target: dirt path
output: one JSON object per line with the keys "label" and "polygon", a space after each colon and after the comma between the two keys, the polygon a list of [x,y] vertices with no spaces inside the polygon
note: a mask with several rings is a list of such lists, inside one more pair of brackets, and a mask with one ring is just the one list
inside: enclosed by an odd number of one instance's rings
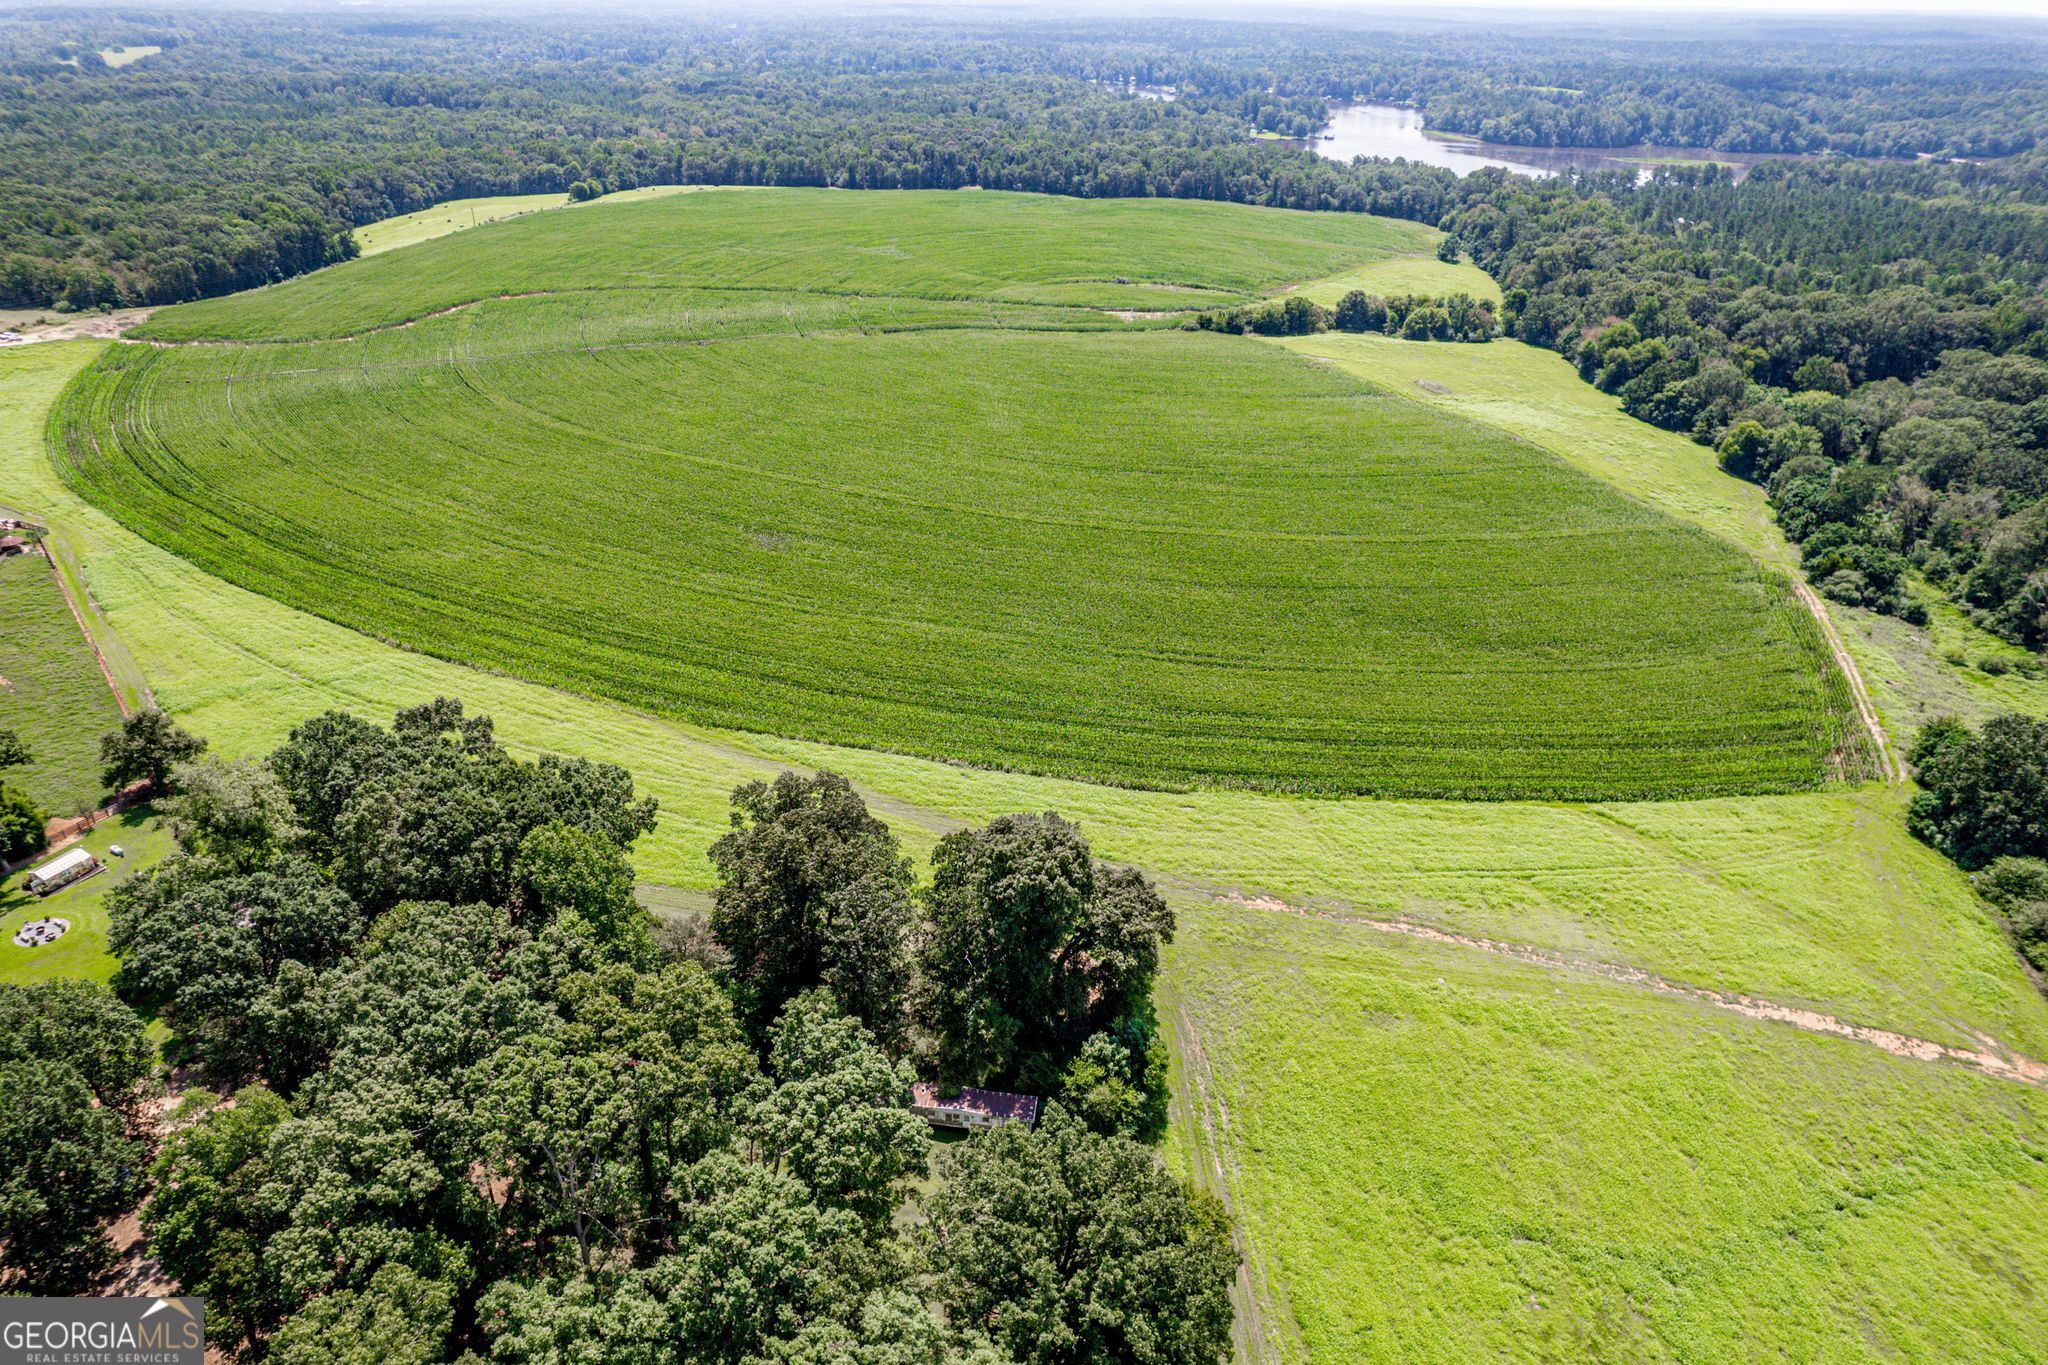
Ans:
{"label": "dirt path", "polygon": [[1832,621],[1821,598],[1799,574],[1791,573],[1794,590],[1817,622],[1839,667],[1845,676],[1857,710],[1876,747],[1879,764],[1888,785],[1902,785],[1906,777],[1904,765],[1893,753],[1859,669]]}
{"label": "dirt path", "polygon": [[53,322],[31,323],[14,330],[0,325],[0,331],[12,339],[0,340],[0,348],[55,341],[119,337],[128,329],[141,324],[154,311],[149,308],[130,308],[106,313],[67,316]]}
{"label": "dirt path", "polygon": [[92,631],[60,568],[45,542],[38,546],[50,567],[53,577],[112,693],[124,722],[130,715],[130,708]]}
{"label": "dirt path", "polygon": [[1883,1029],[1857,1025],[1819,1011],[1783,1005],[1745,995],[1680,984],[1639,969],[1604,962],[1576,960],[1524,945],[1456,934],[1406,919],[1351,916],[1292,905],[1273,897],[1230,897],[1248,908],[1301,916],[1490,953],[1534,966],[1592,976],[1690,1000],[1749,1018],[1788,1024],[1803,1031],[1834,1036],[1865,1044],[1905,1059],[1952,1062],[2000,1079],[2048,1087],[2048,1065],[2002,1048],[1979,1033],[1984,1051],[1955,1047]]}

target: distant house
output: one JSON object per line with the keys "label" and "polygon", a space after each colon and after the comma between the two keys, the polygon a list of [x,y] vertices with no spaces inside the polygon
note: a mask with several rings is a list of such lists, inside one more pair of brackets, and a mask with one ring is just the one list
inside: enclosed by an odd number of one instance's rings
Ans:
{"label": "distant house", "polygon": [[16,556],[26,553],[30,547],[30,543],[24,538],[14,535],[0,536],[0,558]]}
{"label": "distant house", "polygon": [[995,1128],[1009,1122],[1022,1122],[1028,1127],[1035,1125],[1040,1105],[1039,1097],[1013,1093],[963,1088],[955,1094],[942,1097],[940,1087],[934,1083],[919,1082],[912,1086],[911,1111],[934,1127],[978,1131]]}
{"label": "distant house", "polygon": [[26,887],[32,894],[45,895],[103,870],[103,866],[95,856],[81,846],[59,855],[30,872],[26,880]]}

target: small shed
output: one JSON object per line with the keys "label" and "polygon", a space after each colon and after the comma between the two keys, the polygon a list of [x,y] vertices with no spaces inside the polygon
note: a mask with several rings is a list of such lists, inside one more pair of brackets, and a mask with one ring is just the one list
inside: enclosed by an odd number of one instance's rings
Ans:
{"label": "small shed", "polygon": [[1023,1122],[1027,1128],[1035,1125],[1040,1105],[1039,1097],[1013,1093],[966,1088],[950,1095],[943,1095],[937,1083],[919,1082],[912,1086],[911,1111],[933,1126],[971,1131],[987,1130],[1012,1122]]}
{"label": "small shed", "polygon": [[0,536],[0,557],[11,557],[26,553],[30,547],[29,543],[24,537],[13,535]]}
{"label": "small shed", "polygon": [[45,895],[103,870],[103,866],[93,854],[82,846],[67,851],[31,871],[26,880],[26,888],[35,895]]}

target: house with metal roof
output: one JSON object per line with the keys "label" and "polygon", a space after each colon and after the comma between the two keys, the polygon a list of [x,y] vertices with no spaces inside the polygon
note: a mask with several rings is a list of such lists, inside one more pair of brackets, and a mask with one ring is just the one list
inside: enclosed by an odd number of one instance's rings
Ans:
{"label": "house with metal roof", "polygon": [[987,1130],[1012,1122],[1022,1122],[1028,1127],[1034,1126],[1039,1113],[1039,1097],[1013,1093],[966,1088],[945,1095],[936,1083],[918,1082],[912,1086],[911,1111],[933,1126],[971,1131]]}

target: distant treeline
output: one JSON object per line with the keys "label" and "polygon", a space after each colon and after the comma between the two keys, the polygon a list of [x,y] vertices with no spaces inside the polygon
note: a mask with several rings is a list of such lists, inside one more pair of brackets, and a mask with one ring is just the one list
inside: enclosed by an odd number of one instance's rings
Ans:
{"label": "distant treeline", "polygon": [[[892,189],[972,186],[1087,196],[1168,196],[1369,212],[1433,223],[1449,205],[1455,178],[1440,169],[1401,165],[1338,166],[1305,150],[1253,143],[1239,114],[1185,102],[1139,101],[1121,87],[1018,65],[988,70],[959,55],[944,63],[946,28],[915,29],[915,37],[805,36],[784,33],[664,22],[564,30],[464,19],[410,22],[192,14],[160,26],[103,17],[0,21],[0,307],[87,307],[174,302],[263,284],[349,257],[351,227],[460,196],[572,191],[582,196],[651,184],[702,183]],[[163,45],[167,51],[116,71],[58,64],[55,54],[130,42]]]}

